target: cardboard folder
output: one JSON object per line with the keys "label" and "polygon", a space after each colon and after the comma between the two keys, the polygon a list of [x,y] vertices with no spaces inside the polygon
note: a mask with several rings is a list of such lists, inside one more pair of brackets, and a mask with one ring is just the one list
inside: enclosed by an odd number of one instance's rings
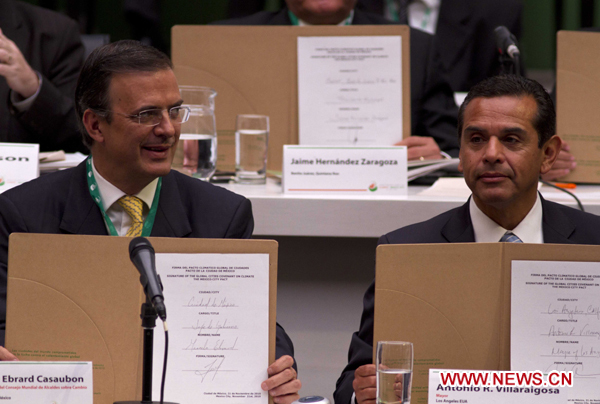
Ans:
{"label": "cardboard folder", "polygon": [[557,35],[557,134],[570,145],[571,153],[576,157],[577,167],[568,175],[560,179],[564,181],[583,183],[600,183],[600,113],[600,55],[598,51],[600,44],[600,33],[560,31]]}
{"label": "cardboard folder", "polygon": [[[73,361],[92,361],[94,372],[94,404],[111,404],[115,401],[141,400],[142,338],[140,307],[145,298],[139,279],[139,273],[130,261],[128,248],[131,238],[120,237],[67,235],[11,234],[9,241],[9,257],[6,346],[22,360]],[[268,240],[240,240],[148,238],[157,253],[256,253],[269,254],[269,364],[275,359],[275,332],[277,265],[277,242]],[[159,327],[155,332],[163,332]]]}
{"label": "cardboard folder", "polygon": [[[172,58],[179,85],[195,85],[213,87],[218,94],[215,100],[216,123],[220,138],[223,130],[229,156],[222,156],[222,150],[218,152],[219,157],[232,162],[234,150],[231,146],[231,131],[235,129],[235,119],[238,114],[255,114],[268,115],[270,119],[268,166],[270,170],[281,171],[284,144],[298,144],[298,99],[297,38],[301,36],[362,36],[387,35],[402,36],[403,133],[410,134],[411,129],[410,114],[410,54],[409,27],[399,25],[382,25],[378,26],[313,26],[307,27],[285,26],[173,26],[172,31]],[[219,148],[223,143],[218,139]]]}
{"label": "cardboard folder", "polygon": [[493,370],[510,370],[510,318],[511,260],[562,261],[600,261],[600,246],[502,243],[455,243],[450,244],[384,245],[377,247],[376,266],[374,333],[374,349],[377,341],[408,341],[414,343],[414,363],[412,397],[411,404],[427,404],[429,368]]}

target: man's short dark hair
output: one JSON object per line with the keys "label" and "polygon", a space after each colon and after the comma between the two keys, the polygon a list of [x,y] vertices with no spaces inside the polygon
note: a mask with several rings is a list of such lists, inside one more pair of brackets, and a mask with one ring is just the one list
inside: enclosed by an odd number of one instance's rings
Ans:
{"label": "man's short dark hair", "polygon": [[538,146],[541,148],[556,132],[556,114],[554,104],[550,96],[542,86],[536,81],[519,76],[513,75],[499,75],[483,80],[471,88],[459,110],[458,117],[458,137],[460,143],[463,126],[464,116],[464,112],[470,101],[476,98],[492,98],[506,96],[521,97],[530,96],[535,99],[537,106],[537,113],[532,123],[538,135]]}
{"label": "man's short dark hair", "polygon": [[[94,141],[89,135],[82,122],[83,114],[88,108],[100,112],[111,110],[109,88],[112,77],[116,74],[143,72],[154,72],[173,68],[171,60],[163,52],[134,40],[121,40],[95,49],[88,57],[85,62],[79,77],[75,95],[76,107],[80,120],[80,126],[82,131],[84,144],[90,148]],[[109,124],[111,121],[111,115],[108,111],[104,116]]]}

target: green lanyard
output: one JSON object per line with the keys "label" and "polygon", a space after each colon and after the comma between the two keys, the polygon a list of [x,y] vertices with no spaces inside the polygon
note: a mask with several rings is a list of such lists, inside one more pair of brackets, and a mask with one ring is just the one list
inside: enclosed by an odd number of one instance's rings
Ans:
{"label": "green lanyard", "polygon": [[426,8],[423,19],[421,23],[421,29],[425,30],[431,18],[431,8],[427,6],[426,7]]}
{"label": "green lanyard", "polygon": [[[112,222],[103,207],[98,185],[95,179],[92,168],[91,156],[86,159],[87,181],[90,193],[100,210],[111,235],[114,236],[119,236]],[[142,228],[142,237],[146,237],[150,236],[155,219],[162,182],[162,178],[159,177],[151,208]]]}
{"label": "green lanyard", "polygon": [[[298,17],[289,10],[288,9],[288,14],[290,19],[292,23],[292,25],[297,26],[299,25],[299,21]],[[353,11],[352,9],[349,15],[345,20],[343,25],[351,25],[354,13],[354,9]]]}
{"label": "green lanyard", "polygon": [[388,0],[386,1],[388,10],[390,14],[390,17],[393,21],[398,22],[400,18],[399,17],[397,6],[394,0]]}

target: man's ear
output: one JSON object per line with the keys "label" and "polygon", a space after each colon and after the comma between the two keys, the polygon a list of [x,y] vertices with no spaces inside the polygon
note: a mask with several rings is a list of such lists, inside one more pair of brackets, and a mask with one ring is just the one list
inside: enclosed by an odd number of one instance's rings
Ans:
{"label": "man's ear", "polygon": [[103,142],[104,138],[101,129],[101,123],[106,122],[105,119],[92,110],[88,109],[84,112],[82,120],[85,127],[90,137],[96,142]]}
{"label": "man's ear", "polygon": [[540,175],[547,173],[551,169],[559,154],[561,149],[562,141],[558,135],[554,135],[542,146],[543,160],[540,169]]}

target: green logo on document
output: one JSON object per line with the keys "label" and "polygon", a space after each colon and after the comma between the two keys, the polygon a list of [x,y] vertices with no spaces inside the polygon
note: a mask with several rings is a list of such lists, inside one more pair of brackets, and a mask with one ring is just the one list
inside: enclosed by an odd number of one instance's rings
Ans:
{"label": "green logo on document", "polygon": [[370,184],[368,188],[369,191],[373,192],[377,191],[378,188],[376,183],[374,182]]}
{"label": "green logo on document", "polygon": [[0,177],[0,186],[1,186],[5,185],[5,181],[3,177]]}

